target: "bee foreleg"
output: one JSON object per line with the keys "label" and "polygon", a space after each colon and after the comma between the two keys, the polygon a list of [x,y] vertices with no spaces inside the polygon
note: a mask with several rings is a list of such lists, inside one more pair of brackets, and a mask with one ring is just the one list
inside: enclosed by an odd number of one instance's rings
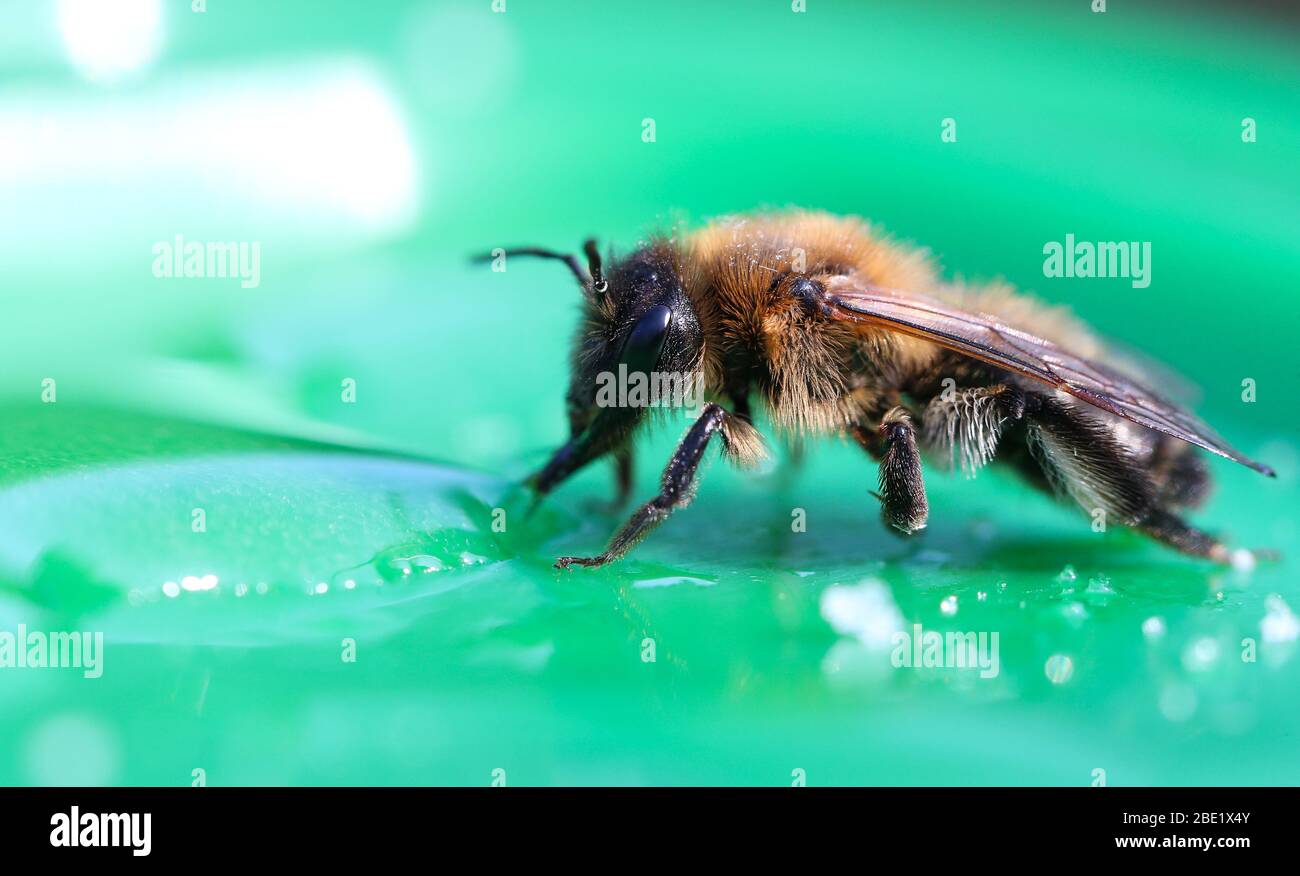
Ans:
{"label": "bee foreleg", "polygon": [[719,404],[709,403],[676,449],[662,476],[660,493],[639,508],[614,536],[603,553],[594,557],[560,557],[554,565],[558,568],[566,568],[572,565],[599,566],[614,561],[626,553],[676,510],[689,504],[695,492],[695,478],[704,453],[714,433],[720,430],[729,415]]}
{"label": "bee foreleg", "polygon": [[887,524],[908,535],[926,527],[928,507],[915,431],[911,418],[903,407],[893,407],[882,419],[874,436],[867,427],[860,425],[853,427],[852,432],[857,442],[870,452],[880,454],[879,477],[879,496],[882,508],[882,516]]}
{"label": "bee foreleg", "polygon": [[[642,408],[605,408],[594,421],[577,431],[570,440],[555,451],[544,467],[527,479],[526,483],[535,493],[535,504],[569,478],[591,462],[611,452],[618,454],[625,447],[629,435],[644,412]],[[630,490],[631,469],[629,456],[626,474],[621,469],[623,463],[617,460],[616,477],[621,491],[624,477]]]}
{"label": "bee foreleg", "polygon": [[614,453],[616,493],[611,506],[620,509],[630,498],[633,485],[634,472],[632,451],[630,447],[624,446]]}

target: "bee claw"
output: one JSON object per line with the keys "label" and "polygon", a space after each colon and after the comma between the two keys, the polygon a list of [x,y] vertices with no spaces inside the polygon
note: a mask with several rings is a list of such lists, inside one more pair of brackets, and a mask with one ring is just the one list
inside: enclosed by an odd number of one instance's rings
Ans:
{"label": "bee claw", "polygon": [[568,569],[574,565],[590,567],[597,567],[604,564],[605,560],[601,557],[579,557],[567,556],[558,558],[553,567],[559,569]]}

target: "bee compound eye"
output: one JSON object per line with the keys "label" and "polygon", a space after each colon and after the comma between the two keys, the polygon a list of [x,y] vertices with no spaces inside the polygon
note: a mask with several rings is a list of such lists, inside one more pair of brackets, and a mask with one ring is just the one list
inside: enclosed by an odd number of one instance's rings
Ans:
{"label": "bee compound eye", "polygon": [[672,310],[664,305],[656,305],[645,312],[636,322],[631,329],[623,346],[620,358],[621,363],[625,364],[629,372],[641,372],[648,373],[653,371],[663,349],[673,317]]}

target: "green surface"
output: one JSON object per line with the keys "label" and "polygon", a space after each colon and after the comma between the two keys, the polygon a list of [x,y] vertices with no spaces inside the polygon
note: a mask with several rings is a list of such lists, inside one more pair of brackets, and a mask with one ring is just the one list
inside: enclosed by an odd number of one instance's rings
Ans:
{"label": "green surface", "polygon": [[[52,10],[35,3],[4,15],[25,46],[0,62],[0,629],[101,630],[106,644],[102,678],[72,670],[0,669],[0,782],[165,784],[318,783],[432,784],[717,783],[892,783],[1091,784],[1102,769],[1108,784],[1300,783],[1297,630],[1296,276],[1300,276],[1300,67],[1293,23],[1225,17],[1222,10],[1000,4],[987,13],[964,4],[750,4],[602,3],[459,5],[228,2],[201,14],[167,3],[156,61],[115,84],[88,84],[68,64]],[[616,567],[557,573],[556,555],[597,551],[619,520],[590,510],[611,487],[604,466],[583,473],[526,522],[509,507],[506,533],[491,531],[493,507],[563,438],[563,370],[578,297],[563,269],[514,261],[505,275],[469,270],[465,252],[523,242],[570,248],[590,232],[626,247],[655,225],[786,203],[865,215],[930,248],[952,275],[1004,278],[1073,308],[1103,331],[1176,367],[1203,390],[1197,409],[1244,452],[1279,469],[1275,482],[1216,458],[1217,496],[1196,520],[1242,544],[1280,549],[1283,560],[1243,573],[1188,560],[1122,531],[1096,535],[1083,519],[990,469],[973,482],[929,473],[931,525],[917,541],[897,540],[878,523],[872,463],[838,441],[813,444],[806,465],[743,476],[715,459],[695,502]],[[929,630],[998,632],[1000,674],[893,668],[889,634],[917,623]],[[1152,281],[1044,279],[1042,245],[1070,233],[1080,239],[1152,241]],[[154,279],[151,246],[175,237],[260,242],[262,281]],[[637,494],[647,497],[685,422],[670,421],[641,446]],[[957,119],[958,142],[939,142],[942,118]],[[1258,142],[1241,142],[1244,116],[1257,119]],[[641,142],[644,117],[656,119],[656,143]],[[807,511],[807,532],[791,531],[793,508]],[[57,380],[57,402],[42,402],[43,379]]]}

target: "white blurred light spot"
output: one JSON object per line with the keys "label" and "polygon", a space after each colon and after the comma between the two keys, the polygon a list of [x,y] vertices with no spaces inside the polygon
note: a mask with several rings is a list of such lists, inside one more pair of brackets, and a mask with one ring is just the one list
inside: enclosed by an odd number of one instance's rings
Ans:
{"label": "white blurred light spot", "polygon": [[202,576],[183,576],[181,583],[181,588],[186,591],[193,592],[210,590],[216,587],[219,581],[218,577],[214,574],[207,574]]}
{"label": "white blurred light spot", "polygon": [[903,629],[904,620],[887,585],[879,579],[868,578],[855,585],[835,585],[823,591],[820,602],[820,614],[838,634],[854,637],[869,649],[882,650],[889,648],[895,633]]}
{"label": "white blurred light spot", "polygon": [[120,747],[113,732],[100,720],[89,715],[68,713],[49,718],[32,730],[25,743],[25,766],[32,784],[46,786],[100,786],[112,783],[117,775],[120,759]]}
{"label": "white blurred light spot", "polygon": [[1265,642],[1275,644],[1295,641],[1300,635],[1300,621],[1287,604],[1278,595],[1270,595],[1266,601],[1266,613],[1260,624],[1261,634]]}
{"label": "white blurred light spot", "polygon": [[[422,195],[419,159],[400,106],[375,68],[358,60],[338,59],[299,65],[187,74],[151,81],[148,86],[89,98],[77,95],[57,99],[31,94],[0,94],[0,228],[0,264],[40,267],[57,251],[91,249],[107,258],[136,259],[139,245],[182,230],[190,239],[249,239],[286,262],[293,253],[332,251],[339,245],[400,232],[418,217]],[[69,222],[68,216],[112,209],[113,223]]]}
{"label": "white blurred light spot", "polygon": [[161,5],[159,0],[58,0],[58,24],[65,48],[72,63],[88,80],[101,83],[113,82],[150,64],[158,55],[161,42]]}
{"label": "white blurred light spot", "polygon": [[1213,638],[1206,636],[1192,642],[1184,649],[1183,658],[1183,666],[1190,671],[1196,672],[1205,671],[1211,668],[1219,658],[1220,648],[1218,641]]}

